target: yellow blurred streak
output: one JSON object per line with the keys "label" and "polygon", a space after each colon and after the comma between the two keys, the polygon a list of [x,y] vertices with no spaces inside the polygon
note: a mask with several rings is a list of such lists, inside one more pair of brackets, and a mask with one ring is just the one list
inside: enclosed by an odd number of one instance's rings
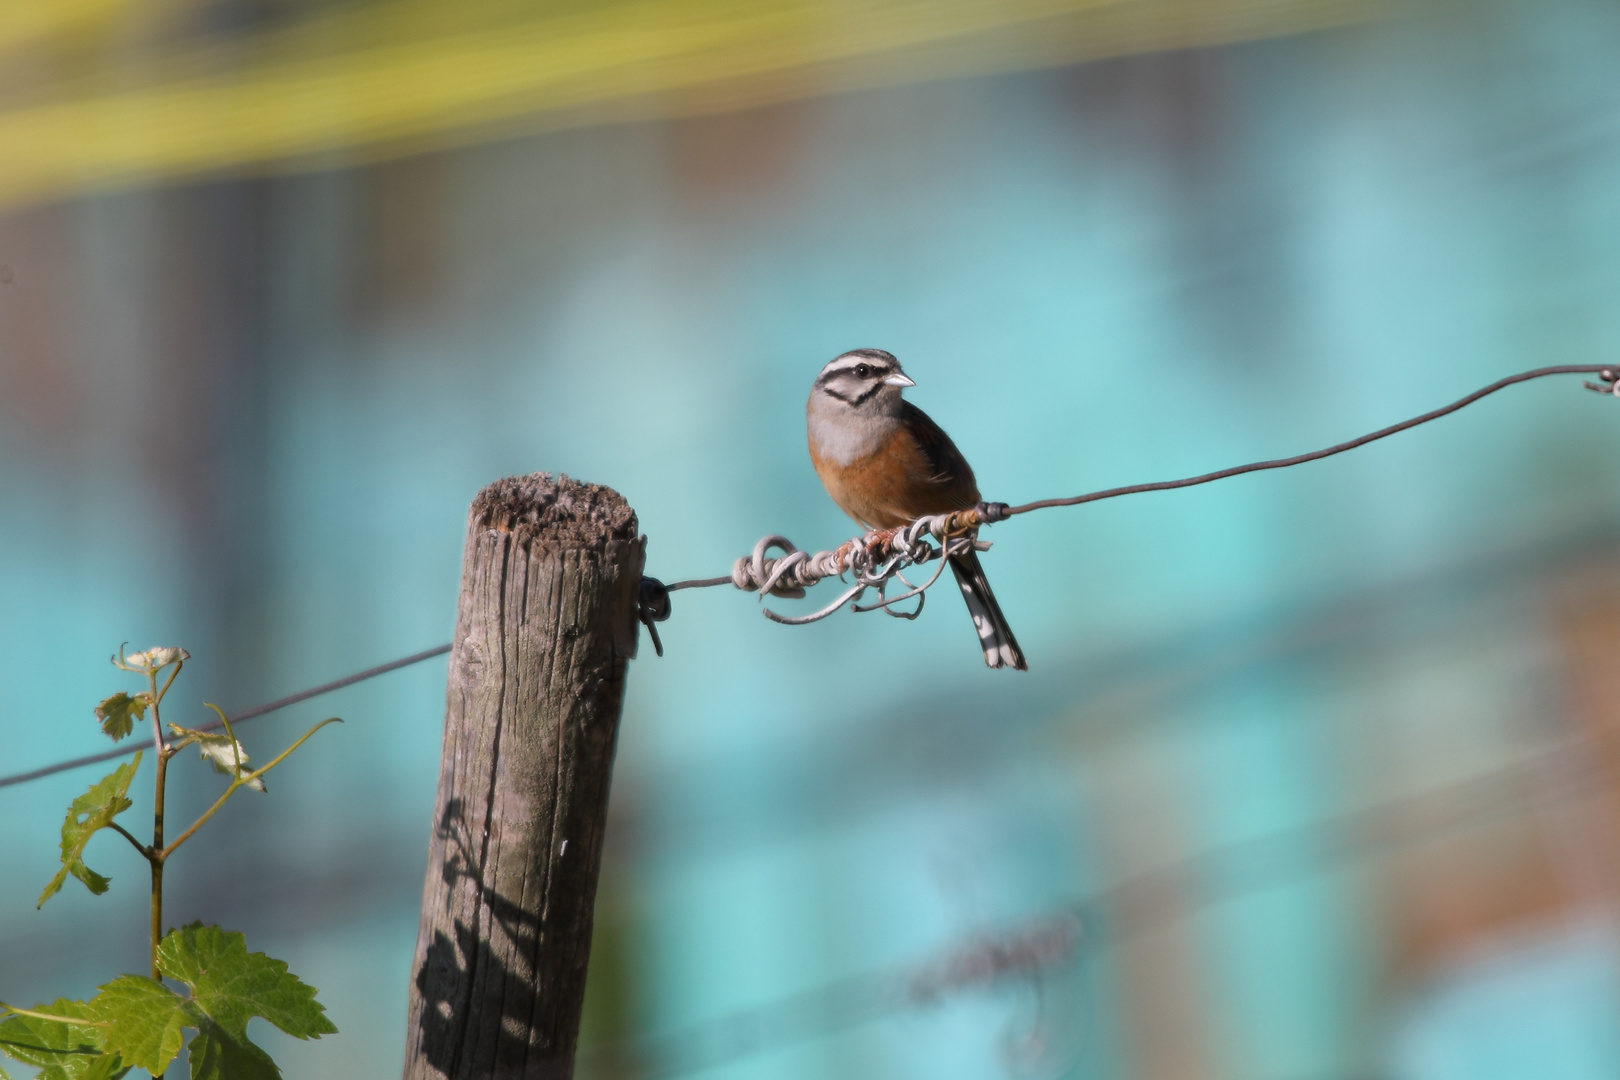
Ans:
{"label": "yellow blurred streak", "polygon": [[146,30],[172,16],[177,9],[194,4],[196,0],[47,0],[0,0],[0,54],[51,43],[59,44],[83,37],[119,34],[126,36]]}
{"label": "yellow blurred streak", "polygon": [[128,0],[3,0],[0,4],[0,50],[53,37],[73,31],[102,24],[129,7]]}
{"label": "yellow blurred streak", "polygon": [[[1146,50],[1208,45],[1344,25],[1374,15],[1373,0],[799,0],[764,4],[725,0],[677,0],[592,6],[452,33],[430,31],[454,5],[408,1],[322,17],[253,42],[177,49],[168,68],[146,68],[147,84],[136,89],[0,112],[0,205],[225,169],[268,171],[329,165],[334,151],[347,160],[401,155],[508,134],[600,122],[724,110],[828,92],[1058,64]],[[392,27],[386,44],[347,46],[383,20]],[[496,8],[470,3],[468,16]]]}

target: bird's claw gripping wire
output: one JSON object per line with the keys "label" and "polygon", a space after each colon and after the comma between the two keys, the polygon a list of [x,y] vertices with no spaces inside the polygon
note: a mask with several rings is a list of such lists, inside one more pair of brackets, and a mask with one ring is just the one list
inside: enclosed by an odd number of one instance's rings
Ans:
{"label": "bird's claw gripping wire", "polygon": [[637,613],[637,618],[647,629],[657,656],[663,657],[661,642],[655,624],[667,620],[671,613],[671,604],[668,589],[659,579],[643,576],[640,583]]}

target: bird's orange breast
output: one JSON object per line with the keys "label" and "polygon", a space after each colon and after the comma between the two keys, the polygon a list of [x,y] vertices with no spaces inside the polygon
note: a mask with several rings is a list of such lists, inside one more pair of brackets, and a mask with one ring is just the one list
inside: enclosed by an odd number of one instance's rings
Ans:
{"label": "bird's orange breast", "polygon": [[905,525],[919,517],[973,507],[980,498],[974,483],[933,475],[931,464],[913,435],[902,425],[871,454],[844,466],[818,453],[813,439],[809,451],[814,468],[832,499],[845,513],[867,528],[891,528]]}

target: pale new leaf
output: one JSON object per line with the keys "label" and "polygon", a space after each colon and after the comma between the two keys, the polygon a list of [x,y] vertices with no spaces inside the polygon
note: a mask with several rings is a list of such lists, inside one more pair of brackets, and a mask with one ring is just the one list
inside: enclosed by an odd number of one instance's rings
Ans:
{"label": "pale new leaf", "polygon": [[[209,762],[217,772],[227,775],[237,776],[239,767],[244,773],[249,757],[240,742],[223,733],[190,729],[171,723],[169,727],[174,735],[181,740],[180,745],[195,744],[203,760]],[[244,785],[261,792],[266,791],[261,778],[246,780]]]}
{"label": "pale new leaf", "polygon": [[116,742],[132,733],[134,723],[142,719],[148,704],[147,695],[120,692],[104,699],[95,709],[95,715],[100,723],[102,731]]}

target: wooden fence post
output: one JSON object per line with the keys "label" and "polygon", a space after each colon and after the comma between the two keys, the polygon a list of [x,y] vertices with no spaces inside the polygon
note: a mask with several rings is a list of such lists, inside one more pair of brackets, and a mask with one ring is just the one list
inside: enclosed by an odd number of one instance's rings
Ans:
{"label": "wooden fence post", "polygon": [[471,506],[449,676],[442,762],[409,1009],[405,1080],[529,1080],[572,1077],[611,771],[628,661],[634,655],[644,546],[633,510],[610,488],[538,474],[501,480],[481,492]]}

